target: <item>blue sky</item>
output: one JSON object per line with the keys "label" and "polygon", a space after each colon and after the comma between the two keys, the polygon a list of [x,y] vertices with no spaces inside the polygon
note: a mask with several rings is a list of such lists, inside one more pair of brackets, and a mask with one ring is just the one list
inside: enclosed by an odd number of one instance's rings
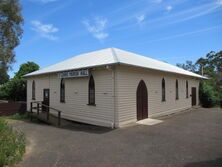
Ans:
{"label": "blue sky", "polygon": [[10,73],[11,78],[22,63],[29,61],[34,61],[42,68],[79,54],[82,53],[109,47],[115,47],[134,52],[173,64],[182,63],[188,60],[196,61],[200,57],[211,51],[217,51],[222,50],[222,0],[125,0],[31,0],[20,0],[23,9],[22,11],[24,19],[24,33],[20,44],[16,49],[16,62],[13,66],[13,70]]}

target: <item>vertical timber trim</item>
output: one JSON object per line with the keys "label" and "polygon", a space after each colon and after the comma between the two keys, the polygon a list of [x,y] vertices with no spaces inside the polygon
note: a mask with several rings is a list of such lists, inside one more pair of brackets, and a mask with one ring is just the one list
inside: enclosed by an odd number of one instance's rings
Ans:
{"label": "vertical timber trim", "polygon": [[113,110],[113,119],[112,128],[115,128],[116,124],[116,79],[115,74],[116,76],[116,70],[114,65],[112,69],[112,73],[113,87],[113,105],[114,103]]}

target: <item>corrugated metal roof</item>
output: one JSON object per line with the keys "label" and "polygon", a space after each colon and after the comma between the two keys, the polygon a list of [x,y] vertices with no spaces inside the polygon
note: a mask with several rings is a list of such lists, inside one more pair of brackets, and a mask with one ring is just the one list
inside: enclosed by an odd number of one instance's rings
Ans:
{"label": "corrugated metal roof", "polygon": [[199,78],[206,78],[202,76],[189,71],[187,71],[176,66],[157,60],[126,51],[120,49],[114,48],[106,48],[108,49],[104,49],[92,52],[79,55],[66,60],[61,62],[25,75],[25,77],[33,76],[38,75],[57,72],[62,71],[72,70],[79,69],[94,67],[113,64],[123,64],[131,66],[135,66],[145,68],[162,71],[180,74]]}

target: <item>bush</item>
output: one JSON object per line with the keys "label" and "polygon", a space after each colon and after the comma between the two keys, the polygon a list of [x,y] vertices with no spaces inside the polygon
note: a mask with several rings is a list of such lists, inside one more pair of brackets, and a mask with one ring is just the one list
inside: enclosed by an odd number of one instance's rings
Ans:
{"label": "bush", "polygon": [[200,90],[199,94],[200,98],[200,102],[202,106],[207,108],[212,107],[216,105],[219,105],[220,101],[220,95],[216,90],[214,85],[212,85],[212,83],[205,81],[203,82],[201,82],[200,85],[199,92]]}
{"label": "bush", "polygon": [[25,120],[29,118],[28,113],[20,114],[21,113],[17,113],[9,116],[7,116],[8,119],[19,120]]}
{"label": "bush", "polygon": [[1,118],[0,119],[0,160],[0,167],[7,166],[11,166],[22,159],[22,157],[25,152],[25,137],[23,133],[13,130],[11,126],[9,126],[7,122]]}
{"label": "bush", "polygon": [[0,97],[1,99],[5,99],[15,101],[26,101],[26,81],[23,79],[14,78],[12,79],[6,83],[1,86],[0,89]]}
{"label": "bush", "polygon": [[26,81],[23,77],[24,75],[37,70],[39,69],[39,67],[36,63],[32,62],[28,62],[23,64],[22,64],[19,69],[19,71],[15,73],[15,75],[12,79],[5,83],[1,85],[0,86],[0,99],[15,101],[26,101]]}

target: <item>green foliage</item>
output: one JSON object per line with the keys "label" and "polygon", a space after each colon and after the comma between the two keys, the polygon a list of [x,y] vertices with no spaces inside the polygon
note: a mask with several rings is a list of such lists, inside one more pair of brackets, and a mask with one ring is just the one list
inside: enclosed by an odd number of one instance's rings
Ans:
{"label": "green foliage", "polygon": [[191,61],[188,61],[184,64],[178,64],[178,66],[186,70],[187,70],[198,73],[198,74],[202,74],[202,73],[210,79],[201,81],[199,92],[200,97],[200,101],[203,107],[212,107],[220,104],[222,107],[222,51],[216,52],[210,51],[212,52],[208,53],[205,57],[200,57],[194,65]]}
{"label": "green foliage", "polygon": [[27,113],[23,114],[16,113],[16,114],[5,117],[8,119],[19,120],[24,120],[29,119],[29,117]]}
{"label": "green foliage", "polygon": [[9,75],[8,75],[6,70],[2,68],[0,68],[0,85],[6,83],[8,80],[9,82]]}
{"label": "green foliage", "polygon": [[190,61],[186,61],[186,63],[182,64],[177,63],[176,65],[179,67],[189,71],[196,72],[196,65],[192,63],[194,62]]}
{"label": "green foliage", "polygon": [[3,85],[0,89],[0,98],[8,100],[19,101],[25,101],[26,99],[26,82],[23,78],[19,79],[17,78],[13,78],[13,79]]}
{"label": "green foliage", "polygon": [[22,78],[23,75],[24,77],[24,75],[34,71],[39,70],[39,65],[35,64],[37,63],[32,62],[29,62],[25,63],[19,66],[21,67],[19,68],[18,72],[15,73],[15,78]]}
{"label": "green foliage", "polygon": [[199,92],[200,98],[201,103],[203,107],[212,107],[218,104],[219,104],[220,100],[220,95],[217,91],[212,83],[208,81],[202,81],[200,84]]}
{"label": "green foliage", "polygon": [[14,48],[18,45],[23,32],[22,30],[23,18],[21,14],[21,7],[18,0],[1,0],[0,3],[0,58],[1,68],[5,69],[7,71],[10,66],[10,64],[14,62],[15,61],[15,57]]}
{"label": "green foliage", "polygon": [[21,65],[19,71],[15,74],[14,78],[9,81],[1,86],[0,89],[0,99],[3,99],[17,101],[26,101],[26,81],[22,76],[28,73],[35,71],[39,69],[39,66],[33,62],[28,62]]}
{"label": "green foliage", "polygon": [[7,122],[4,119],[0,118],[0,159],[0,167],[7,166],[11,166],[22,159],[22,157],[25,152],[25,137],[23,133],[13,130],[11,126],[9,126]]}

